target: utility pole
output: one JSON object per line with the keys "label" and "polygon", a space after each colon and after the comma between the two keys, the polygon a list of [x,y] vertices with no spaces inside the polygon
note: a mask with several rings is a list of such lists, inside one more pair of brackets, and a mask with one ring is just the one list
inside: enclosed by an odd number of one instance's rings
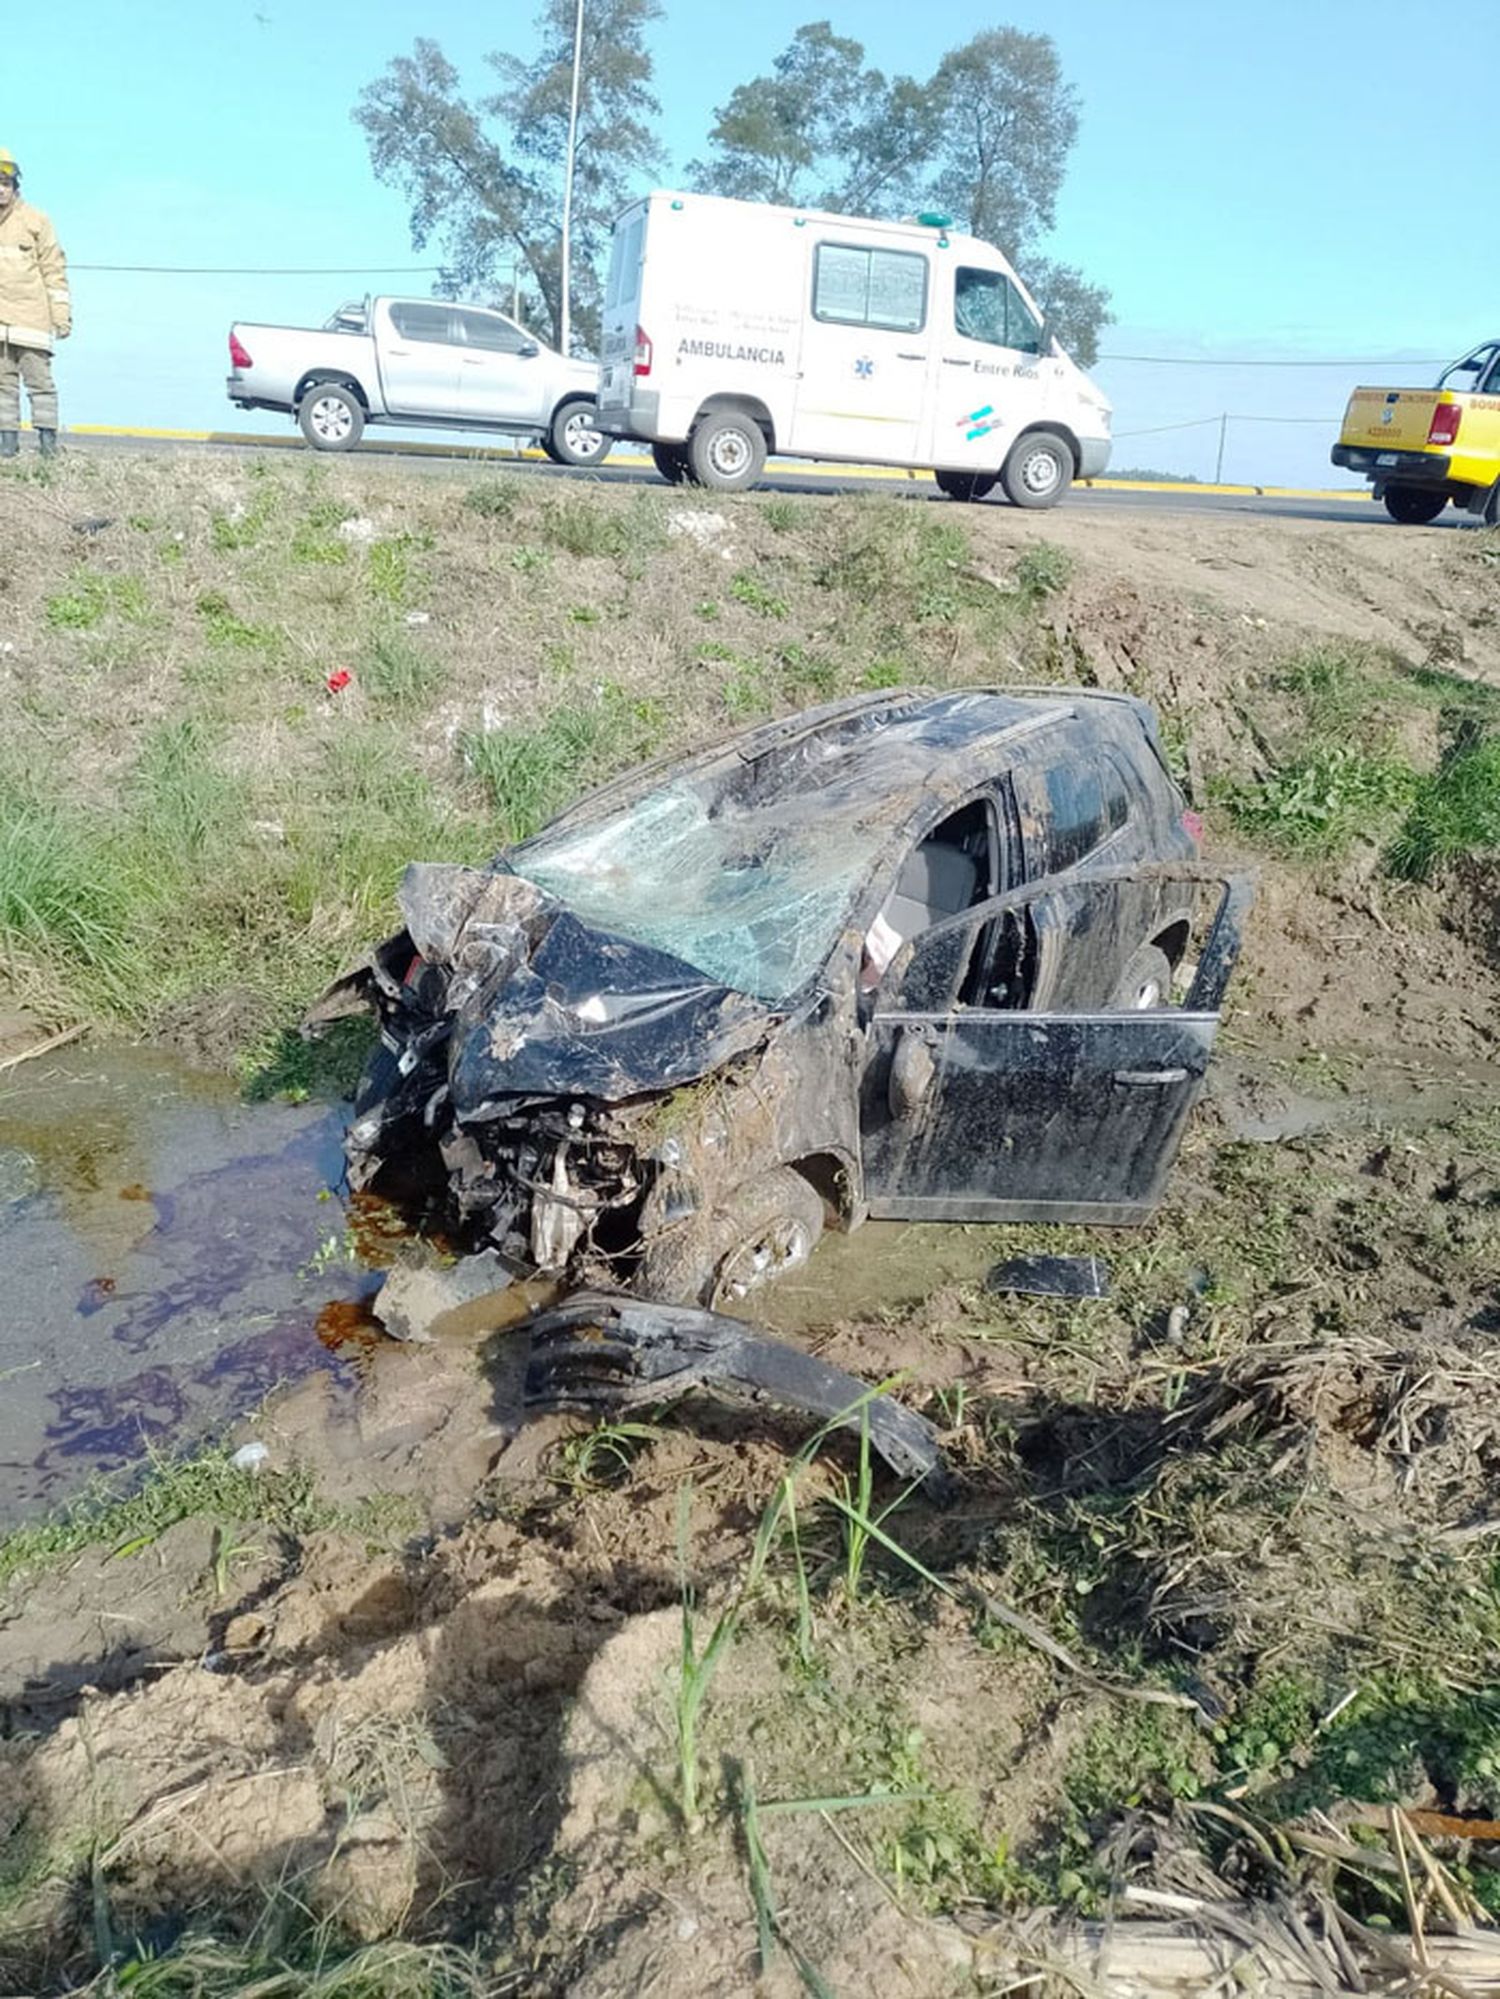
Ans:
{"label": "utility pole", "polygon": [[1222,479],[1228,416],[1227,413],[1221,413],[1220,422],[1220,430],[1215,478],[1215,484],[1222,484]]}
{"label": "utility pole", "polygon": [[570,236],[580,78],[584,0],[576,0],[573,64],[561,236],[560,351],[565,358],[570,355]]}

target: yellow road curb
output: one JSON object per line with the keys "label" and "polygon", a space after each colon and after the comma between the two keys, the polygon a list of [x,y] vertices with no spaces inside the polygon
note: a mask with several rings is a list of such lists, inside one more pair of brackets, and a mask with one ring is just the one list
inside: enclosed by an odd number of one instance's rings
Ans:
{"label": "yellow road curb", "polygon": [[[1078,481],[1086,489],[1211,496],[1277,498],[1364,503],[1372,498],[1368,489],[1307,489],[1270,485],[1109,479],[1105,477]],[[301,437],[200,430],[141,428],[80,423],[69,428],[67,435],[192,442],[293,450],[308,449]],[[394,439],[364,442],[355,448],[356,454],[462,458],[483,462],[543,461],[546,455],[533,447],[518,451],[501,447],[428,443]],[[772,457],[765,469],[782,476],[910,482],[929,479],[928,472],[889,467],[818,464]],[[652,462],[647,454],[612,455],[608,463],[615,466],[649,466]]]}

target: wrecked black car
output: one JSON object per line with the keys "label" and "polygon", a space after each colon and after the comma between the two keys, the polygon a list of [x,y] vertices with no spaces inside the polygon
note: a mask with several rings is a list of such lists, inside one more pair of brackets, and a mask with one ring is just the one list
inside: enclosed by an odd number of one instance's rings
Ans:
{"label": "wrecked black car", "polygon": [[868,1217],[1137,1223],[1152,1213],[1204,1074],[1250,888],[1201,866],[1196,823],[1167,771],[1150,711],[1133,698],[1073,690],[972,690],[861,696],[749,732],[685,761],[657,765],[599,791],[484,868],[414,864],[400,892],[406,927],[328,995],[314,1020],[373,1001],[382,1029],[346,1141],[352,1182],[425,1207],[466,1242],[494,1244],[515,1271],[620,1285],[668,1302],[729,1304],[807,1259],[825,1226],[850,1229]]}

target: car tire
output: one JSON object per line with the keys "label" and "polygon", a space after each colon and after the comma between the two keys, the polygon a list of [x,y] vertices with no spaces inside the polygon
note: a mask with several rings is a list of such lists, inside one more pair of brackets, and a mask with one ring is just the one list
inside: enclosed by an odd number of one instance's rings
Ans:
{"label": "car tire", "polygon": [[687,448],[688,471],[695,482],[703,487],[723,491],[743,490],[754,484],[764,465],[767,453],[766,439],[756,419],[734,412],[714,412],[703,418],[694,430]]}
{"label": "car tire", "polygon": [[365,426],[365,411],[355,390],[345,383],[326,381],[312,384],[305,392],[298,406],[298,423],[306,440],[313,449],[323,451],[351,450],[359,441]]}
{"label": "car tire", "polygon": [[1168,956],[1155,944],[1138,947],[1123,968],[1109,1002],[1110,1011],[1143,1011],[1154,1010],[1171,1004],[1173,969]]}
{"label": "car tire", "polygon": [[954,501],[974,502],[984,499],[998,483],[998,474],[974,473],[939,469],[934,471],[934,479],[940,491]]}
{"label": "car tire", "polygon": [[597,428],[597,406],[592,400],[577,398],[561,404],[553,415],[544,447],[555,462],[576,468],[600,464],[608,455],[613,440]]}
{"label": "car tire", "polygon": [[1426,488],[1399,484],[1386,486],[1383,503],[1394,522],[1405,525],[1425,525],[1435,520],[1447,504],[1447,494],[1435,494]]}
{"label": "car tire", "polygon": [[634,1288],[641,1295],[659,1302],[733,1308],[749,1295],[808,1261],[825,1227],[823,1197],[791,1167],[781,1167],[734,1193],[732,1207],[709,1211],[668,1232],[644,1249]]}
{"label": "car tire", "polygon": [[1072,451],[1065,439],[1050,431],[1037,430],[1020,438],[1006,459],[1001,478],[1006,495],[1017,507],[1041,509],[1053,507],[1065,496],[1074,479],[1074,463]]}
{"label": "car tire", "polygon": [[656,443],[651,446],[651,455],[657,471],[666,482],[672,485],[682,484],[689,476],[689,467],[687,446],[675,443]]}

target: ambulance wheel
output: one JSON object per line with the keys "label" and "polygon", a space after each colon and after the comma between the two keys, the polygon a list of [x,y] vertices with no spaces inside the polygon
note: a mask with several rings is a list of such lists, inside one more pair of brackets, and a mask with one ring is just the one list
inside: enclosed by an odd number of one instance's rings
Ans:
{"label": "ambulance wheel", "polygon": [[1386,486],[1383,501],[1391,518],[1399,524],[1418,525],[1430,523],[1442,512],[1447,503],[1446,495],[1421,488],[1399,484]]}
{"label": "ambulance wheel", "polygon": [[951,499],[958,501],[979,501],[986,497],[998,483],[998,475],[942,470],[934,470],[934,478],[939,490]]}
{"label": "ambulance wheel", "polygon": [[1051,508],[1063,498],[1074,478],[1074,463],[1071,449],[1064,439],[1054,433],[1042,430],[1029,433],[1019,440],[1007,458],[1001,477],[1007,497],[1017,506],[1034,509]]}
{"label": "ambulance wheel", "polygon": [[711,412],[698,423],[687,446],[688,469],[695,482],[706,488],[729,491],[743,489],[753,485],[764,465],[767,449],[764,435],[755,419],[735,412]]}
{"label": "ambulance wheel", "polygon": [[660,476],[671,485],[682,484],[689,476],[688,454],[685,445],[671,443],[656,443],[651,446],[652,459]]}
{"label": "ambulance wheel", "polygon": [[315,450],[332,451],[352,449],[358,442],[365,424],[364,412],[356,392],[345,384],[334,382],[318,382],[305,392],[298,408],[298,422],[306,440]]}

